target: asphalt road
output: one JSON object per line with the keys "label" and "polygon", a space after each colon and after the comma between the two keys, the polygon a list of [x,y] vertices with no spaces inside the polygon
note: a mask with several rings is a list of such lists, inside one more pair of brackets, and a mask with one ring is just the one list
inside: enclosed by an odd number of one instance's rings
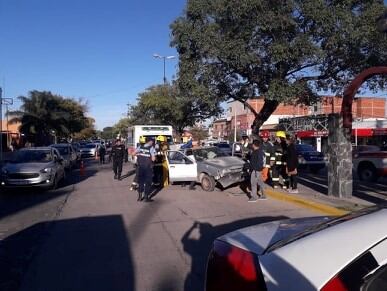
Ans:
{"label": "asphalt road", "polygon": [[247,203],[247,197],[238,188],[234,188],[210,193],[201,191],[199,186],[195,192],[179,185],[173,185],[157,193],[152,203],[141,203],[136,201],[136,193],[128,191],[133,177],[129,164],[125,164],[124,171],[126,175],[122,181],[114,180],[109,164],[101,166],[91,159],[86,164],[85,176],[80,176],[78,171],[74,171],[67,185],[57,190],[44,193],[37,191],[9,194],[0,193],[0,290],[80,290],[84,291],[91,290],[156,290],[160,291],[185,290],[203,290],[204,275],[207,256],[214,238],[238,228],[268,221],[293,217],[313,216],[317,213],[300,207],[271,199],[257,203]]}

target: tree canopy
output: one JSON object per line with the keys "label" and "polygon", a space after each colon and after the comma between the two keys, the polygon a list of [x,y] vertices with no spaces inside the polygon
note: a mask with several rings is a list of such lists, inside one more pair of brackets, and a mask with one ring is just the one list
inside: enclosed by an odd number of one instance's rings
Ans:
{"label": "tree canopy", "polygon": [[[253,132],[258,133],[259,128],[275,110],[280,103],[308,105],[315,102],[319,90],[338,92],[357,74],[367,67],[387,64],[387,39],[377,27],[376,22],[385,8],[382,0],[345,0],[341,1],[321,0],[290,0],[286,1],[270,0],[188,0],[184,15],[176,19],[171,25],[173,39],[172,44],[179,52],[179,89],[197,99],[202,99],[213,106],[231,99],[244,103],[255,115]],[[260,94],[265,100],[263,108],[258,113],[247,103],[248,99],[257,98]],[[372,79],[368,85],[372,88],[378,88],[385,83]]]}
{"label": "tree canopy", "polygon": [[21,109],[9,112],[10,117],[11,115],[10,123],[20,122],[21,124],[19,131],[26,135],[32,137],[37,145],[41,145],[50,142],[50,137],[54,132],[57,137],[63,138],[67,138],[84,129],[89,127],[93,127],[91,120],[85,116],[88,107],[83,103],[70,98],[65,98],[47,91],[30,91],[28,97],[24,96],[17,97],[22,101]]}
{"label": "tree canopy", "polygon": [[137,104],[129,106],[128,116],[130,124],[165,124],[172,125],[174,129],[180,132],[187,126],[192,126],[197,121],[204,120],[209,117],[218,114],[221,110],[218,104],[211,102],[211,105],[206,99],[200,100],[183,94],[175,84],[154,85],[141,93],[137,99]]}

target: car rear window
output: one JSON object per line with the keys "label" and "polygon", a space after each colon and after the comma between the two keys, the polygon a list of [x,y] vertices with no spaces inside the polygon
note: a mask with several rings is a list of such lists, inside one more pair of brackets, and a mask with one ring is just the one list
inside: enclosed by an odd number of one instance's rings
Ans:
{"label": "car rear window", "polygon": [[278,241],[271,245],[266,249],[264,253],[271,252],[295,241],[325,229],[356,218],[373,213],[387,207],[387,205],[380,206],[376,206],[365,208],[361,210],[349,213],[343,216],[337,217],[332,218],[332,219],[322,223],[313,226],[301,232],[282,240]]}
{"label": "car rear window", "polygon": [[230,148],[230,145],[228,144],[218,144],[217,147],[222,148]]}

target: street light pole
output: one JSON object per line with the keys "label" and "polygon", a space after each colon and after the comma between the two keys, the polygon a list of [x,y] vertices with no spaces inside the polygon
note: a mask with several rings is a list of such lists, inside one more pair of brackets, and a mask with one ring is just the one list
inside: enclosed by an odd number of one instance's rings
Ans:
{"label": "street light pole", "polygon": [[163,59],[163,78],[164,86],[167,82],[166,75],[166,59],[173,59],[176,57],[174,56],[162,56],[158,54],[153,54],[153,57],[156,58]]}

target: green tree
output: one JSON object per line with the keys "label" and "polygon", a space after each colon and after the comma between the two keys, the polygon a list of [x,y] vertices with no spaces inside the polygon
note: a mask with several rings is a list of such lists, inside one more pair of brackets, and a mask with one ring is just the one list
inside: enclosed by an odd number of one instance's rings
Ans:
{"label": "green tree", "polygon": [[172,125],[178,132],[182,132],[184,127],[191,126],[198,121],[204,120],[209,117],[218,114],[221,110],[219,104],[211,103],[204,99],[200,100],[189,95],[183,94],[175,84],[167,84],[149,87],[146,91],[139,94],[136,105],[129,106],[129,110],[128,114],[131,124],[165,124]]}
{"label": "green tree", "polygon": [[194,140],[197,141],[198,141],[199,144],[208,137],[208,130],[202,128],[197,126],[194,126],[189,130],[192,135]]}
{"label": "green tree", "polygon": [[[286,1],[272,0],[188,0],[184,15],[175,20],[171,25],[173,38],[172,42],[179,54],[179,86],[181,91],[189,91],[191,95],[211,101],[215,104],[232,99],[244,103],[254,114],[253,132],[257,134],[263,122],[267,120],[280,103],[291,104],[310,104],[316,102],[318,90],[338,92],[357,74],[368,66],[387,64],[387,39],[377,28],[376,21],[384,9],[383,0],[347,0],[339,1],[317,0],[290,0]],[[256,112],[246,101],[259,95],[264,96],[264,105],[260,112]],[[373,89],[384,84],[378,80],[372,79],[368,85]]]}
{"label": "green tree", "polygon": [[114,128],[112,127],[107,127],[103,128],[103,129],[101,133],[101,137],[104,139],[110,139],[114,138]]}
{"label": "green tree", "polygon": [[88,125],[87,119],[84,115],[86,111],[86,105],[71,99],[59,96],[46,91],[30,91],[28,97],[23,96],[17,97],[22,101],[21,109],[9,112],[10,117],[11,115],[10,123],[21,122],[20,131],[30,137],[36,145],[42,145],[52,142],[51,137],[53,133],[60,138],[65,138],[69,137],[76,132],[80,131]]}
{"label": "green tree", "polygon": [[127,138],[128,128],[130,126],[131,122],[130,118],[125,117],[127,118],[122,118],[114,125],[113,129],[113,133],[115,137],[119,134],[122,137]]}

